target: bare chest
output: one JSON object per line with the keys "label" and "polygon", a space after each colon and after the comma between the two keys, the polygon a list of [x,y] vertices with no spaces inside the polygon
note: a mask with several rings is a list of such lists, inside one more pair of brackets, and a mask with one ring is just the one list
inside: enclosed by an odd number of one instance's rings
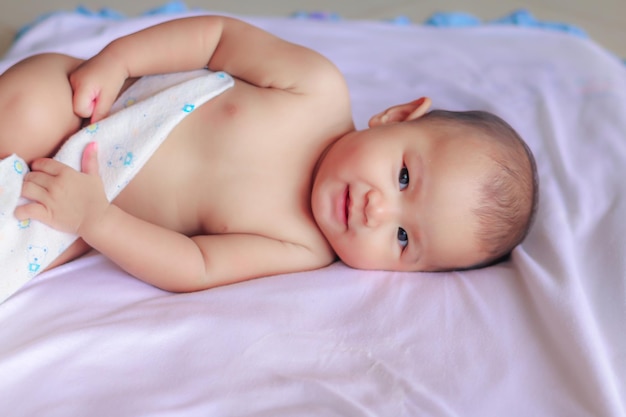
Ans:
{"label": "bare chest", "polygon": [[236,87],[195,110],[176,127],[139,173],[116,199],[115,203],[126,211],[140,218],[186,234],[254,233],[292,241],[295,235],[318,234],[310,209],[310,194],[312,175],[318,158],[330,139],[322,129],[306,126],[306,114],[293,111],[288,99],[250,91],[251,87],[245,85]]}

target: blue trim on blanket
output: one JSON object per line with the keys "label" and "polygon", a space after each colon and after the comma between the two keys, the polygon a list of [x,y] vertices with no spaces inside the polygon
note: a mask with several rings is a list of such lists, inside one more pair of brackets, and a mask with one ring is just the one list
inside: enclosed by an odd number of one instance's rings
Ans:
{"label": "blue trim on blanket", "polygon": [[495,25],[500,24],[539,28],[558,31],[568,33],[583,38],[588,38],[587,34],[581,29],[575,26],[563,23],[537,20],[529,11],[521,9],[513,12],[501,18],[484,22],[472,15],[463,13],[435,13],[423,23],[429,25],[443,27],[468,27],[482,25]]}
{"label": "blue trim on blanket", "polygon": [[[557,22],[541,21],[535,18],[528,10],[521,9],[513,12],[498,19],[483,22],[477,17],[471,14],[459,12],[439,12],[435,13],[425,20],[423,24],[428,26],[443,27],[471,27],[485,25],[500,24],[530,27],[534,27],[559,31],[586,38],[587,34],[581,29],[575,26]],[[309,12],[297,11],[291,17],[302,19],[336,21],[340,20],[340,16],[335,13],[319,12]],[[399,25],[409,25],[414,23],[406,16],[398,16],[388,21],[391,23]]]}
{"label": "blue trim on blanket", "polygon": [[[575,26],[563,23],[537,20],[528,10],[520,9],[498,19],[487,21],[482,21],[472,14],[456,12],[437,12],[424,21],[423,25],[438,27],[472,27],[484,25],[511,25],[525,27],[533,27],[563,32],[583,38],[588,37],[585,31]],[[84,6],[78,6],[74,11],[74,13],[86,16],[116,20],[128,19],[127,15],[106,7],[96,11],[91,10]],[[182,13],[190,10],[184,1],[175,0],[166,3],[161,6],[147,10],[141,16]],[[319,12],[321,11],[310,12],[298,11],[293,14],[292,18],[334,21],[340,21],[341,17],[337,13]],[[57,14],[66,12],[56,11],[41,15],[32,22],[21,27],[15,36],[15,41],[39,23]],[[388,21],[397,25],[409,25],[413,24],[410,18],[402,15]]]}
{"label": "blue trim on blanket", "polygon": [[[493,24],[504,24],[528,27],[535,27],[565,32],[576,36],[587,37],[586,33],[581,29],[575,26],[562,23],[537,20],[529,11],[521,9],[497,19],[484,22],[472,14],[457,12],[441,12],[435,13],[423,22],[423,25],[441,27],[469,27]],[[121,12],[106,7],[95,11],[81,5],[75,8],[74,13],[86,16],[116,20],[129,18]],[[143,12],[142,16],[182,13],[189,10],[184,1],[174,0],[163,5]],[[338,21],[342,18],[336,13],[316,11],[311,12],[299,11],[292,14],[292,18],[318,20]],[[16,36],[17,39],[40,22],[64,11],[54,11],[40,16],[30,23],[20,28]],[[403,16],[398,16],[388,21],[398,25],[409,25],[413,23],[410,18]]]}

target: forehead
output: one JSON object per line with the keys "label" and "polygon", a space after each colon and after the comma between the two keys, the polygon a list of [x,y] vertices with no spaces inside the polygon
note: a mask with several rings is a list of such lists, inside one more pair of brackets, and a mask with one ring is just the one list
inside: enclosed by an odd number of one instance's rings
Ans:
{"label": "forehead", "polygon": [[431,269],[446,269],[470,266],[481,261],[484,256],[478,236],[480,225],[475,211],[479,206],[482,194],[481,189],[495,163],[489,155],[491,148],[489,142],[471,135],[460,135],[448,136],[429,136],[424,139],[428,146],[416,150],[420,155],[423,165],[423,176],[422,189],[419,191],[416,218],[423,235],[424,263]]}
{"label": "forehead", "polygon": [[464,267],[478,263],[483,257],[478,233],[480,225],[475,211],[479,197],[479,185],[470,178],[460,175],[455,177],[438,178],[433,183],[433,187],[424,193],[428,201],[418,214],[421,230],[423,234],[423,262],[428,269],[437,270]]}

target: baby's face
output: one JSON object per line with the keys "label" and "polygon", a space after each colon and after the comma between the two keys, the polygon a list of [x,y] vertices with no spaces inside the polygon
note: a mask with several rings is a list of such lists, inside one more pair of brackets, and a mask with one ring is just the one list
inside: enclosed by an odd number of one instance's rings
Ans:
{"label": "baby's face", "polygon": [[473,212],[477,205],[480,194],[480,186],[491,161],[484,153],[487,143],[471,137],[436,136],[433,125],[407,122],[387,125],[350,133],[332,146],[320,163],[314,182],[312,193],[312,209],[316,222],[338,256],[347,264],[355,268],[406,271],[422,271],[468,267],[485,259],[476,236],[478,220]]}

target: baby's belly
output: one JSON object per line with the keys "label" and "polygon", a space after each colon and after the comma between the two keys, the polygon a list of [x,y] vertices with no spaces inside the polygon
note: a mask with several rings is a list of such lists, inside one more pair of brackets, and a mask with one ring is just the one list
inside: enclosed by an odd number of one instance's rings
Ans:
{"label": "baby's belly", "polygon": [[226,92],[221,95],[205,103],[185,118],[177,125],[131,181],[113,202],[130,214],[147,221],[189,235],[201,233],[201,226],[198,207],[200,196],[207,184],[206,173],[206,166],[211,163],[212,154],[206,150],[206,143],[221,137],[221,133],[208,117],[230,93]]}
{"label": "baby's belly", "polygon": [[200,228],[197,212],[197,192],[192,192],[189,186],[192,182],[188,165],[177,163],[176,150],[167,145],[170,137],[164,143],[152,156],[138,173],[114,200],[114,204],[133,216],[166,228],[190,235],[198,233]]}
{"label": "baby's belly", "polygon": [[148,196],[142,191],[140,186],[136,188],[129,185],[114,201],[115,204],[126,212],[136,217],[147,221],[173,230],[182,231],[183,228],[178,219],[172,212],[171,202],[167,199],[156,196]]}

